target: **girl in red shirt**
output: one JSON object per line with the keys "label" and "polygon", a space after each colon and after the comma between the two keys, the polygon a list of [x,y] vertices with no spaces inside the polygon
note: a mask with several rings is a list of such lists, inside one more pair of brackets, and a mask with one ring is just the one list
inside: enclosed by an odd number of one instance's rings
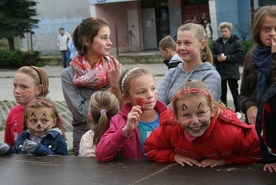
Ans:
{"label": "girl in red shirt", "polygon": [[176,162],[183,166],[187,165],[191,166],[195,165],[199,167],[211,167],[220,166],[225,164],[238,163],[252,163],[257,161],[260,156],[259,140],[256,132],[254,126],[248,125],[238,119],[234,111],[227,108],[222,104],[212,101],[212,98],[205,85],[200,80],[189,80],[181,86],[179,90],[174,97],[173,102],[173,110],[168,110],[161,114],[160,125],[147,139],[145,143],[145,152],[148,159],[157,162]]}
{"label": "girl in red shirt", "polygon": [[17,138],[23,130],[24,114],[25,109],[29,103],[37,97],[41,96],[45,97],[49,91],[48,89],[49,85],[48,76],[46,72],[42,69],[38,67],[30,66],[23,66],[17,71],[14,77],[13,82],[13,94],[15,98],[17,105],[13,107],[10,111],[9,115],[8,115],[5,127],[5,134],[4,141],[12,147],[13,147]]}

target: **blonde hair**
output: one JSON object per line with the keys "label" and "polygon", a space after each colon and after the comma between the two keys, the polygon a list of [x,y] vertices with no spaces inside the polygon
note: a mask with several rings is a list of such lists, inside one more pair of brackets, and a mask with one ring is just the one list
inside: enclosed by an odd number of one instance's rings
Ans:
{"label": "blonde hair", "polygon": [[193,23],[186,23],[178,28],[178,32],[189,31],[193,31],[195,36],[198,40],[200,42],[202,42],[204,39],[206,42],[205,48],[201,51],[201,58],[203,62],[209,61],[207,62],[213,63],[213,56],[210,49],[208,45],[208,36],[205,31],[205,30],[202,25],[197,24]]}
{"label": "blonde hair", "polygon": [[214,112],[213,106],[214,104],[219,114],[220,110],[225,110],[226,108],[227,107],[223,104],[216,101],[212,99],[211,95],[207,87],[201,80],[195,79],[189,79],[181,85],[177,91],[175,93],[174,98],[172,103],[173,105],[173,110],[175,117],[179,117],[178,116],[177,104],[178,100],[189,99],[195,98],[202,97],[202,96],[206,98],[208,106],[210,107],[211,112]]}
{"label": "blonde hair", "polygon": [[131,68],[124,71],[120,78],[119,82],[119,86],[121,90],[122,94],[129,95],[130,85],[133,79],[134,79],[140,76],[147,75],[151,75],[155,81],[153,74],[148,68],[144,67],[133,67],[135,68]]}
{"label": "blonde hair", "polygon": [[264,19],[267,15],[268,16],[275,18],[276,18],[276,6],[274,5],[270,6],[264,6],[259,9],[255,15],[254,18],[252,29],[252,37],[253,41],[260,45],[264,45],[263,44],[260,37],[260,31],[264,21]]}
{"label": "blonde hair", "polygon": [[115,95],[109,92],[105,91],[99,91],[92,94],[90,99],[89,108],[89,112],[92,118],[93,117],[91,130],[94,130],[94,135],[93,142],[96,146],[99,143],[100,139],[105,132],[109,127],[109,124],[111,117],[118,113],[119,109],[119,103]]}
{"label": "blonde hair", "polygon": [[232,33],[232,29],[233,27],[232,23],[226,22],[221,22],[219,25],[219,30],[224,29],[222,28],[226,28],[229,29]]}
{"label": "blonde hair", "polygon": [[172,51],[176,51],[176,43],[173,38],[169,35],[167,36],[166,36],[159,41],[159,47],[161,50],[165,50],[167,48],[171,49]]}
{"label": "blonde hair", "polygon": [[28,129],[27,128],[27,121],[29,109],[32,108],[39,109],[37,108],[47,107],[52,109],[51,114],[54,119],[56,118],[57,120],[57,122],[54,128],[58,128],[61,130],[62,134],[62,136],[66,139],[65,133],[65,129],[63,121],[61,117],[58,113],[56,108],[54,102],[52,102],[49,98],[40,96],[30,102],[25,110],[24,115],[24,130]]}
{"label": "blonde hair", "polygon": [[20,68],[19,68],[17,72],[18,73],[22,73],[26,74],[32,78],[33,78],[35,82],[35,86],[41,86],[41,93],[37,95],[46,97],[49,92],[49,81],[47,73],[42,69],[38,67],[32,66],[24,66]]}

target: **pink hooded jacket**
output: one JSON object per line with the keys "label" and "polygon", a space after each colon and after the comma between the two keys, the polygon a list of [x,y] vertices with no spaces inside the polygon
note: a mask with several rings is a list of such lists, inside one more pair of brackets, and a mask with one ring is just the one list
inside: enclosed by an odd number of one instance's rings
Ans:
{"label": "pink hooded jacket", "polygon": [[[111,161],[113,159],[117,156],[119,158],[126,158],[139,159],[143,158],[143,156],[140,142],[140,135],[138,127],[135,129],[127,136],[123,133],[122,129],[125,125],[127,120],[127,114],[131,111],[132,107],[130,104],[126,104],[119,113],[111,118],[110,122],[110,126],[109,128],[102,137],[100,141],[96,147],[96,157],[98,161],[103,162]],[[160,101],[157,101],[155,108],[160,114],[168,109],[166,105]]]}

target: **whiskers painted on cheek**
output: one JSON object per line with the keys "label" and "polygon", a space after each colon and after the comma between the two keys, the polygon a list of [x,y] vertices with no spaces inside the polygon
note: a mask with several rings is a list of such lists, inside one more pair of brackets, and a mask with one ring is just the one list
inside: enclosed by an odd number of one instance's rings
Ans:
{"label": "whiskers painted on cheek", "polygon": [[208,126],[209,124],[210,118],[206,118],[206,120],[202,123],[204,126]]}

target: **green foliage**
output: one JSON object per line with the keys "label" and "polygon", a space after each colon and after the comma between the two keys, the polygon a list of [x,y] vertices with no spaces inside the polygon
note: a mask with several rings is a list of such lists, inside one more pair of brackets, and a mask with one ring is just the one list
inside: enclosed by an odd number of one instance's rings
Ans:
{"label": "green foliage", "polygon": [[12,51],[6,50],[0,50],[0,68],[18,68],[22,66],[28,65],[32,65],[36,66],[37,63],[39,58],[40,53],[38,51],[32,52],[23,52],[19,50]]}
{"label": "green foliage", "polygon": [[9,42],[9,46],[10,50],[14,50],[14,43],[13,38],[17,36],[21,37],[22,38],[24,37],[24,33],[31,32],[31,28],[33,28],[37,27],[38,19],[35,19],[32,17],[37,16],[36,10],[32,7],[36,6],[37,2],[29,0],[1,0],[0,5],[0,39],[2,38],[6,38]]}
{"label": "green foliage", "polygon": [[252,41],[242,41],[242,44],[245,50],[245,54],[246,53],[253,47]]}
{"label": "green foliage", "polygon": [[33,52],[29,52],[23,53],[23,56],[22,57],[24,65],[29,65],[36,66],[40,55],[40,52],[39,51],[35,51]]}

